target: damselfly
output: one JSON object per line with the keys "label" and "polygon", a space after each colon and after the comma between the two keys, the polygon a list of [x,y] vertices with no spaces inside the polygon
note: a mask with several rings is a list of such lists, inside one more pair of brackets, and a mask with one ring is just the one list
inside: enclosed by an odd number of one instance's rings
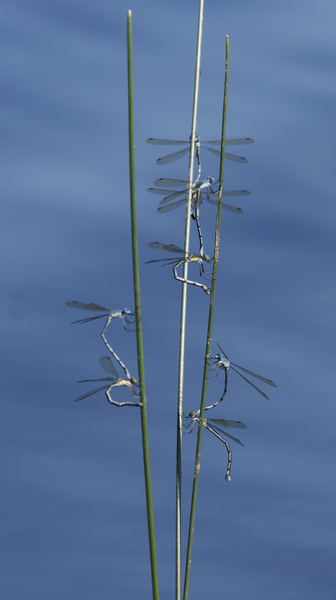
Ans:
{"label": "damselfly", "polygon": [[161,250],[178,254],[184,256],[176,262],[176,257],[146,261],[145,264],[160,262],[164,262],[163,266],[172,265],[175,279],[182,282],[200,287],[209,295],[211,290],[204,285],[203,284],[179,277],[177,273],[177,269],[181,264],[186,263],[196,262],[199,264],[200,276],[205,276],[203,261],[211,263],[213,259],[211,259],[206,255],[201,256],[196,254],[189,253],[185,253],[183,249],[173,244],[164,244],[156,242],[152,242],[147,245],[154,249]]}
{"label": "damselfly", "polygon": [[[231,439],[242,446],[245,446],[240,440],[223,430],[218,427],[219,424],[223,427],[242,428],[246,428],[246,425],[239,421],[226,420],[222,419],[208,419],[204,418],[203,423],[204,427],[210,431],[213,435],[222,441],[225,445],[227,449],[228,455],[228,460],[227,469],[225,477],[225,480],[230,481],[231,479],[230,472],[232,461],[232,455],[230,447],[228,441],[219,435],[222,434]],[[193,430],[195,423],[200,423],[201,419],[197,413],[190,412],[185,418],[190,418],[191,420],[188,426],[185,427],[185,430],[189,429],[188,434]]]}
{"label": "damselfly", "polygon": [[105,313],[93,317],[89,317],[72,322],[72,324],[77,323],[81,324],[104,317],[108,318],[104,328],[105,331],[111,322],[113,318],[120,318],[122,321],[125,330],[130,330],[126,327],[134,323],[134,321],[129,321],[128,316],[135,314],[127,308],[122,309],[113,309],[105,308],[97,304],[93,303],[88,304],[76,301],[65,302],[67,306],[82,309],[88,310],[96,312],[101,312]]}
{"label": "damselfly", "polygon": [[[159,145],[183,145],[187,145],[187,148],[160,158],[156,161],[156,164],[161,165],[167,164],[185,156],[190,151],[190,140],[188,141],[167,140],[163,139],[150,138],[146,140],[148,144]],[[215,145],[221,145],[221,141],[205,141],[201,143],[201,138],[197,137],[196,140],[196,157],[197,155],[197,146],[198,148],[198,154],[200,145],[213,154],[220,156],[220,151],[204,146],[204,144]],[[225,141],[225,145],[244,145],[253,143],[255,141],[250,138],[240,138],[236,139],[229,139]],[[242,157],[225,152],[225,158],[240,163],[248,163],[247,159]]]}
{"label": "damselfly", "polygon": [[119,403],[113,400],[110,395],[110,390],[115,387],[127,386],[132,396],[136,396],[137,393],[133,386],[138,384],[136,378],[123,378],[119,376],[110,358],[108,357],[101,357],[99,360],[101,367],[112,376],[109,377],[97,379],[82,380],[77,383],[99,381],[106,382],[110,382],[98,388],[92,390],[78,397],[75,401],[79,401],[103,390],[104,390],[109,403],[120,407],[123,406],[142,406],[142,403],[126,402]]}
{"label": "damselfly", "polygon": [[105,313],[97,316],[78,320],[73,322],[72,324],[77,323],[81,324],[104,317],[108,318],[101,332],[101,336],[106,346],[125,372],[126,378],[129,379],[130,375],[128,370],[124,364],[109,344],[105,336],[106,329],[114,318],[120,318],[123,323],[124,329],[128,331],[134,331],[126,327],[134,323],[135,322],[128,319],[128,315],[135,315],[129,309],[125,308],[121,310],[119,309],[108,309],[94,303],[88,304],[75,301],[72,301],[65,304],[71,307]]}
{"label": "damselfly", "polygon": [[[169,194],[160,201],[160,207],[158,208],[158,212],[162,213],[171,211],[185,204],[186,198],[172,202],[174,200],[180,196],[187,193],[188,189],[177,191],[161,189],[159,188],[148,188],[148,192],[159,195]],[[205,200],[212,205],[218,205],[218,198],[216,199],[210,197],[210,193],[217,195],[218,191],[209,190],[207,184],[208,180],[213,178],[207,178],[209,179],[199,183],[203,187],[198,187],[198,183],[193,189],[197,190],[197,201],[200,206],[204,200]],[[174,187],[175,186],[188,184],[188,181],[163,178],[161,178],[155,181],[155,185],[163,187],[168,186]],[[245,196],[250,195],[251,192],[247,190],[233,190],[231,191],[223,191],[221,196]],[[229,205],[222,202],[222,207],[224,210],[238,214],[243,214],[243,209]],[[201,193],[203,189],[207,189],[207,193],[204,198]]]}
{"label": "damselfly", "polygon": [[216,354],[214,359],[212,359],[213,363],[212,370],[219,369],[224,369],[227,378],[227,373],[230,367],[234,371],[247,382],[263,396],[268,400],[270,400],[268,396],[260,389],[253,383],[243,375],[236,369],[238,369],[263,382],[274,387],[278,386],[270,380],[266,378],[239,366],[240,365],[230,362],[227,356],[222,349],[219,344],[217,344],[221,351],[221,353]]}
{"label": "damselfly", "polygon": [[[200,181],[192,185],[192,190],[195,191],[195,190],[202,191],[202,190],[207,191],[207,197],[210,197],[210,193],[213,194],[217,194],[219,190],[215,190],[213,186],[215,186],[215,179],[209,176],[206,180]],[[182,180],[173,180],[171,179],[161,178],[155,181],[155,185],[157,185],[160,187],[165,187],[165,182],[167,182],[174,187],[174,185],[182,185],[189,182]],[[160,206],[175,199],[179,196],[188,192],[188,188],[181,191],[170,191],[171,193],[160,201]],[[162,192],[166,194],[166,191]],[[152,187],[148,189],[153,189]]]}

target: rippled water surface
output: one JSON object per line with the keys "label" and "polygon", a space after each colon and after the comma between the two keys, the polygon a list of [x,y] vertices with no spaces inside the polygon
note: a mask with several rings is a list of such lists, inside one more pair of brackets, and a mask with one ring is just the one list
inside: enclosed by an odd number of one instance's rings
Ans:
{"label": "rippled water surface", "polygon": [[[79,1],[5,0],[1,8],[1,243],[2,377],[1,384],[2,524],[1,597],[11,600],[60,600],[147,599],[151,597],[139,409],[112,407],[101,393],[74,404],[73,399],[90,387],[75,381],[103,377],[97,358],[107,353],[99,336],[101,319],[80,327],[69,323],[86,314],[64,306],[67,300],[93,301],[112,308],[133,307],[129,209],[126,30],[126,9],[133,9],[137,192],[146,375],[160,588],[163,600],[174,597],[175,438],[180,289],[169,268],[142,264],[159,256],[146,246],[150,240],[183,245],[184,225],[183,209],[162,215],[156,212],[159,197],[145,192],[158,177],[187,178],[188,158],[160,167],[154,163],[162,150],[144,143],[147,137],[187,139],[190,134],[198,3],[188,1],[119,3]],[[254,137],[255,144],[238,150],[248,158],[248,165],[225,162],[225,188],[251,190],[251,196],[238,199],[245,215],[223,213],[220,263],[213,345],[219,342],[233,361],[278,383],[278,390],[270,389],[270,403],[230,371],[228,396],[212,416],[241,420],[248,425],[241,438],[246,447],[233,447],[232,483],[225,482],[226,450],[205,430],[189,598],[229,598],[233,600],[332,600],[335,593],[335,272],[336,207],[335,200],[335,93],[336,89],[335,4],[327,0],[272,3],[207,1],[205,6],[198,133],[205,140],[220,136],[224,69],[225,33],[231,37],[227,137]],[[188,303],[185,411],[198,410],[209,298],[198,288],[188,290]],[[136,377],[135,336],[115,321],[108,331],[109,341]],[[187,533],[196,434],[184,437],[183,535]],[[206,253],[212,253],[215,210],[207,204],[201,214]],[[218,177],[218,158],[203,154],[202,175]],[[222,393],[223,375],[208,382],[209,403]],[[128,390],[117,390],[115,398],[128,399]],[[194,230],[190,249],[198,248]]]}

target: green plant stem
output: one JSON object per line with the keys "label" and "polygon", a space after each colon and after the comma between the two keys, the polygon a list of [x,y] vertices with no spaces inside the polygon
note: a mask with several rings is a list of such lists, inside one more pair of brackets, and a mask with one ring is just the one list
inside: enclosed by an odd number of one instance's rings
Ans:
{"label": "green plant stem", "polygon": [[215,238],[213,271],[211,296],[209,312],[203,380],[201,401],[200,408],[200,416],[195,459],[194,476],[191,505],[186,563],[184,590],[183,600],[188,600],[190,577],[191,561],[194,529],[195,523],[196,506],[201,454],[201,450],[204,420],[204,413],[206,398],[212,335],[214,311],[218,264],[222,204],[221,200],[222,196],[224,172],[224,163],[227,105],[228,75],[229,49],[229,39],[226,35],[226,53],[225,76],[222,127],[220,168],[219,183],[219,190]]}
{"label": "green plant stem", "polygon": [[[177,428],[176,465],[176,565],[175,588],[175,596],[176,600],[181,600],[181,501],[182,467],[182,438],[183,404],[184,371],[185,349],[186,321],[187,297],[187,290],[188,284],[182,283],[182,290],[180,328],[179,361],[178,384]],[[186,206],[184,252],[189,253],[191,211],[192,189],[194,170],[195,147],[198,103],[200,71],[201,51],[204,0],[200,0],[196,58],[194,93],[190,145],[190,154],[188,178],[188,186]],[[188,279],[188,264],[186,261],[183,266],[183,278]]]}
{"label": "green plant stem", "polygon": [[155,542],[154,518],[151,485],[149,451],[145,385],[144,365],[142,331],[141,307],[139,270],[138,247],[136,209],[135,172],[134,142],[133,75],[132,30],[132,13],[128,10],[127,25],[128,69],[129,130],[129,149],[131,216],[132,240],[133,267],[134,289],[137,345],[140,394],[140,399],[142,404],[141,411],[142,440],[143,446],[144,467],[148,525],[153,595],[154,600],[159,600],[159,596]]}

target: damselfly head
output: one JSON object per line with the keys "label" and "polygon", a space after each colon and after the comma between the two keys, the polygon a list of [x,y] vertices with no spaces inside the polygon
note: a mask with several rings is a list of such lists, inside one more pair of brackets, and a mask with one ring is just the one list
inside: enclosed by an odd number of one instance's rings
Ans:
{"label": "damselfly head", "polygon": [[229,362],[224,356],[222,353],[217,353],[215,356],[215,357],[218,361],[225,362]]}
{"label": "damselfly head", "polygon": [[132,315],[134,314],[130,309],[126,308],[125,307],[122,311],[123,314],[126,315]]}
{"label": "damselfly head", "polygon": [[130,381],[132,384],[137,384],[137,379],[133,378],[131,378]]}
{"label": "damselfly head", "polygon": [[229,369],[230,367],[230,361],[224,357],[224,355],[220,353],[217,353],[215,356],[215,358],[219,364],[220,362],[224,367],[225,368]]}

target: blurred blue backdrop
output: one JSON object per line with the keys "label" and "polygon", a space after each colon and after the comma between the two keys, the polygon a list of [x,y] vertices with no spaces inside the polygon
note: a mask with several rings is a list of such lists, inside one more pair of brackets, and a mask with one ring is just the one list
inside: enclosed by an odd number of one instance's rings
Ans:
{"label": "blurred blue backdrop", "polygon": [[[160,168],[155,163],[162,150],[144,143],[147,137],[188,139],[190,132],[198,10],[198,2],[118,2],[78,0],[3,0],[1,7],[1,234],[2,262],[1,293],[3,366],[1,370],[2,522],[1,597],[12,600],[150,598],[151,592],[139,412],[133,408],[119,409],[108,404],[102,392],[76,405],[72,400],[85,389],[76,380],[103,376],[97,358],[107,353],[99,336],[102,321],[72,327],[69,322],[87,315],[64,306],[68,299],[99,303],[114,308],[133,307],[128,165],[126,10],[133,9],[137,194],[146,376],[161,599],[173,598],[174,576],[175,437],[180,288],[169,269],[143,263],[158,256],[146,246],[152,240],[183,245],[184,210],[158,215],[158,198],[145,192],[158,177],[187,178],[188,158]],[[251,190],[252,195],[239,201],[245,215],[223,214],[213,351],[218,341],[232,360],[277,382],[269,403],[232,372],[226,400],[211,416],[242,420],[249,427],[240,436],[246,448],[233,447],[232,483],[225,483],[226,448],[205,430],[191,578],[190,599],[227,597],[233,600],[332,600],[335,596],[335,298],[336,165],[335,138],[335,97],[336,87],[335,4],[329,0],[205,2],[198,134],[206,140],[220,137],[226,33],[231,37],[227,137],[253,137],[256,144],[238,149],[249,161],[247,165],[225,162],[225,188]],[[189,288],[185,411],[198,409],[209,298],[198,288]],[[183,535],[187,532],[196,432],[183,438]],[[108,330],[109,340],[136,377],[135,337],[117,321]],[[206,252],[211,254],[215,209],[205,204],[201,214]],[[203,176],[218,176],[219,159],[203,153]],[[213,402],[222,391],[223,375],[208,384],[208,401]],[[116,399],[129,398],[127,389],[118,391]],[[194,231],[191,249],[198,248]]]}

